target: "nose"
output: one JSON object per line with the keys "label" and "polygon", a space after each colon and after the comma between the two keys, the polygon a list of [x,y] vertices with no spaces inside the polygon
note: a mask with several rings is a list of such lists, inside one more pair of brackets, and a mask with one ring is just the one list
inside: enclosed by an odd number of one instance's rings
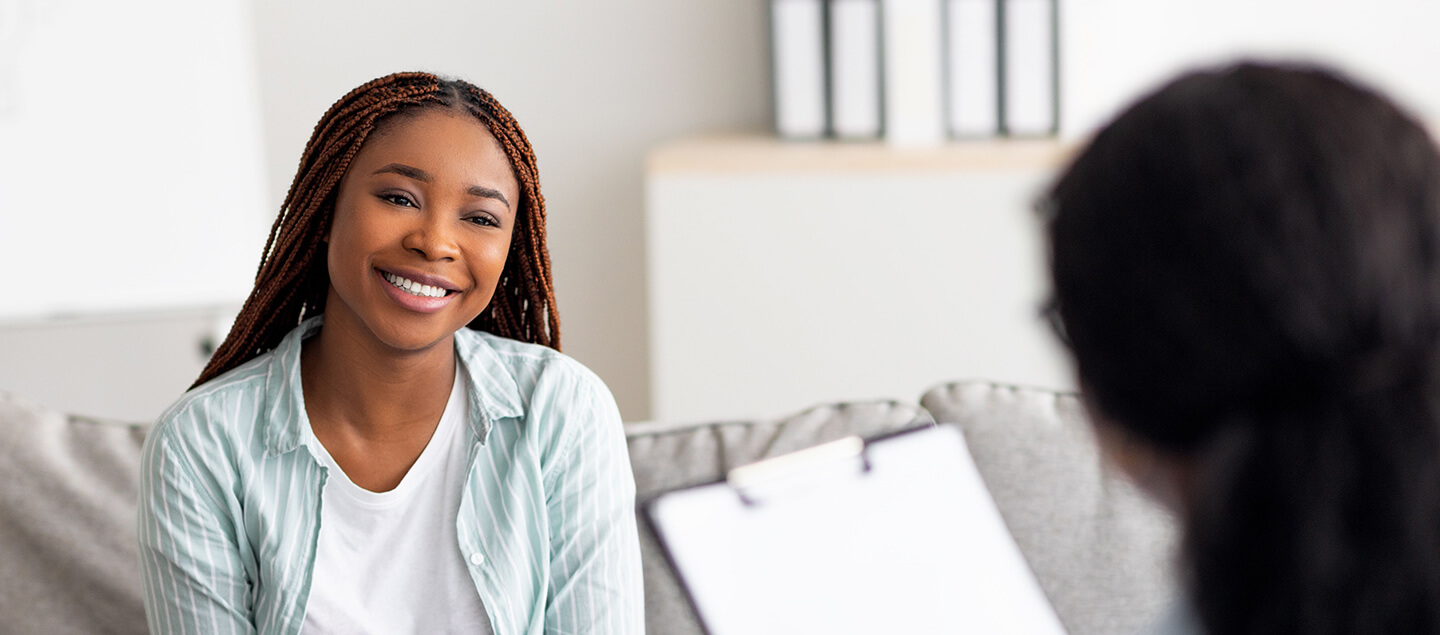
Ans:
{"label": "nose", "polygon": [[458,214],[431,210],[420,219],[403,238],[402,245],[407,250],[417,254],[429,261],[452,261],[458,256],[459,250],[453,232]]}

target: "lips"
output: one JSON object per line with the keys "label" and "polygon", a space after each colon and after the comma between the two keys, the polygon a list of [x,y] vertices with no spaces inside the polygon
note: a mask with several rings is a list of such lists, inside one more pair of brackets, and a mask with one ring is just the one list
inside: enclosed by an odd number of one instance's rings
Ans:
{"label": "lips", "polygon": [[454,284],[442,278],[412,271],[405,271],[405,275],[376,268],[374,272],[383,282],[382,286],[387,295],[400,306],[411,311],[422,313],[433,313],[439,311],[458,298],[461,294],[459,289],[454,288]]}

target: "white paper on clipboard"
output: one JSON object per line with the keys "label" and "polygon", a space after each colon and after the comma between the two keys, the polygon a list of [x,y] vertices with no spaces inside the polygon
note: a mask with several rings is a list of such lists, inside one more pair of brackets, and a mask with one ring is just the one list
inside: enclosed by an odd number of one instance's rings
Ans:
{"label": "white paper on clipboard", "polygon": [[971,459],[960,431],[943,424],[855,445],[852,452],[833,446],[813,452],[813,460],[798,458],[766,475],[699,486],[658,495],[646,505],[647,516],[710,635],[750,635],[768,633],[991,633],[1064,634],[1063,628],[1015,544]]}

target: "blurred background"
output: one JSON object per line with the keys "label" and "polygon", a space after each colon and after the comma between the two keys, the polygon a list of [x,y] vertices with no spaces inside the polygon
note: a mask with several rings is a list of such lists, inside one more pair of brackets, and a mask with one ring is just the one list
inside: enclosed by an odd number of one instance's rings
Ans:
{"label": "blurred background", "polygon": [[333,101],[360,83],[397,70],[424,70],[465,78],[493,92],[522,122],[539,156],[565,350],[597,372],[611,387],[626,421],[776,414],[824,399],[916,397],[927,384],[973,376],[1068,388],[1069,372],[1033,313],[1042,296],[1043,247],[1036,241],[1029,203],[1070,151],[1117,110],[1162,79],[1191,66],[1249,55],[1329,62],[1390,93],[1426,122],[1439,121],[1440,3],[1417,0],[1059,0],[1060,138],[1025,142],[952,142],[936,148],[896,149],[879,144],[789,143],[774,141],[767,0],[643,0],[579,1],[169,0],[0,0],[0,268],[13,278],[0,299],[0,388],[64,409],[102,416],[149,420],[187,387],[248,290],[263,242],[314,123]]}

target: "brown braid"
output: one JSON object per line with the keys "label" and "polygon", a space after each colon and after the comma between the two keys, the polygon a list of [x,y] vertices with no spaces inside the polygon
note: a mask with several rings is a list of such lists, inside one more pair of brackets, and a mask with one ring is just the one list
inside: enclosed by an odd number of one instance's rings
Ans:
{"label": "brown braid", "polygon": [[225,341],[219,346],[193,387],[204,383],[277,346],[282,338],[307,316],[322,313],[329,284],[323,238],[332,220],[337,187],[368,137],[387,120],[431,108],[445,108],[466,112],[484,122],[505,151],[520,187],[520,199],[509,253],[490,307],[469,323],[468,327],[560,350],[560,329],[545,233],[545,208],[539,185],[537,162],[530,143],[511,113],[488,93],[462,80],[443,80],[429,73],[396,73],[366,83],[335,102],[317,124],[301,158],[299,168],[267,240],[253,288]]}

